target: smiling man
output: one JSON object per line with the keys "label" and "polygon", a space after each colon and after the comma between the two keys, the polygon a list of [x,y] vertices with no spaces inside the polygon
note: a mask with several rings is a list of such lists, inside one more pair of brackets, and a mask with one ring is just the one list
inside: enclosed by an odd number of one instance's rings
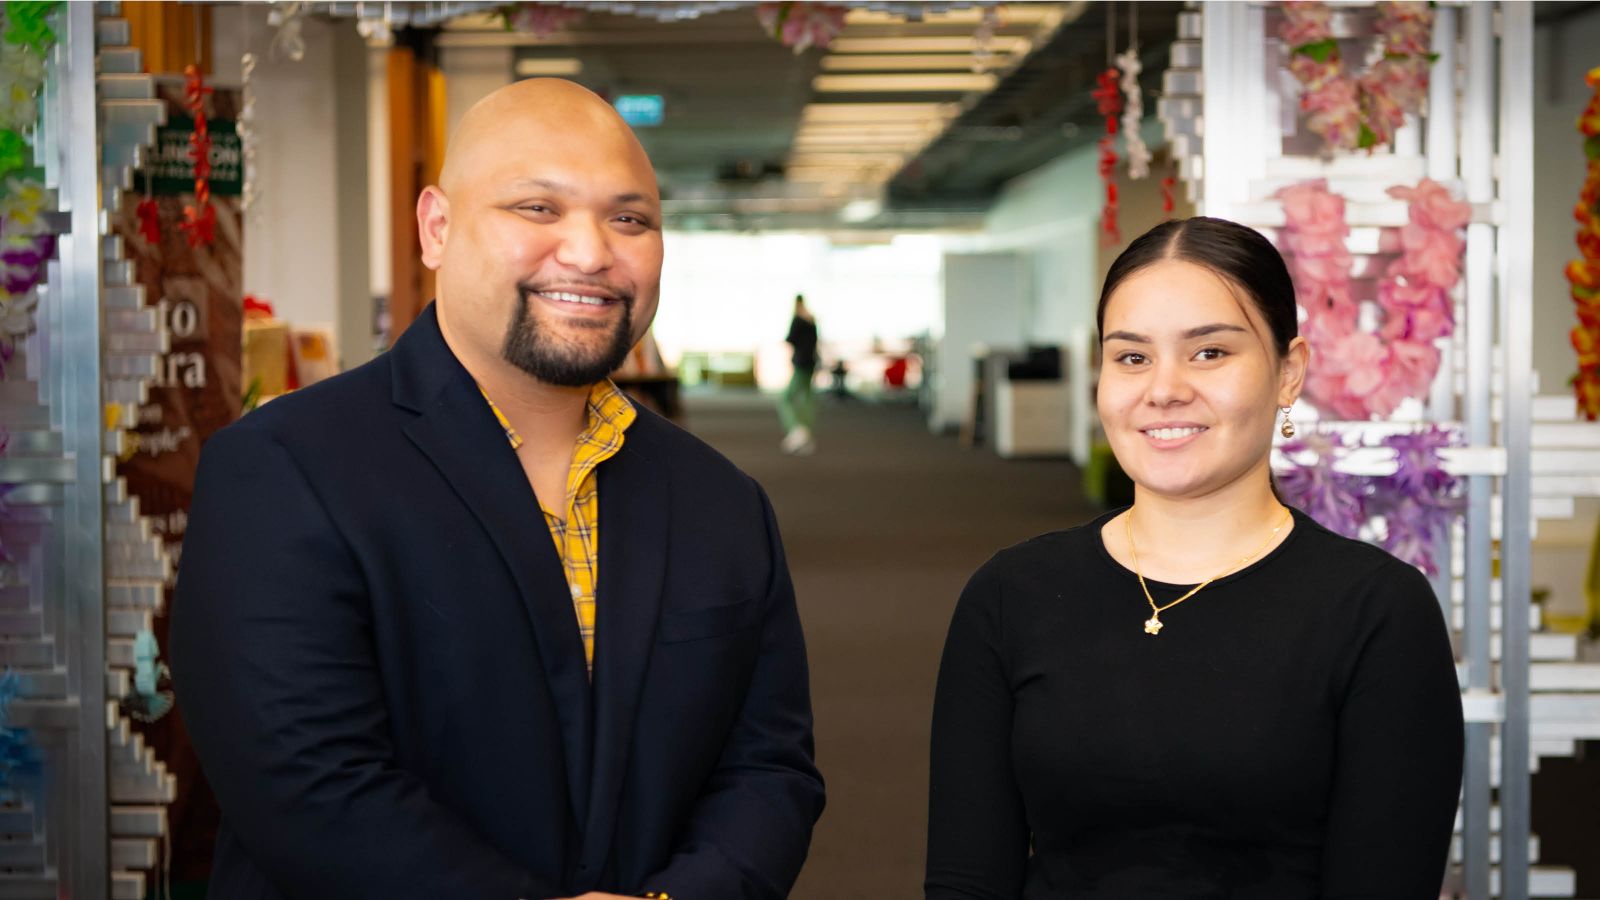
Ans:
{"label": "smiling man", "polygon": [[662,256],[659,195],[652,169],[635,136],[603,100],[571,82],[540,78],[500,89],[467,113],[450,145],[439,185],[425,189],[416,207],[425,264],[438,271],[438,296],[385,357],[267,405],[214,437],[204,450],[175,606],[172,654],[181,707],[224,814],[211,895],[228,898],[529,898],[652,896],[689,900],[784,898],[799,872],[824,795],[813,760],[807,665],[793,593],[773,513],[761,488],[707,446],[629,401],[607,380],[656,311]]}

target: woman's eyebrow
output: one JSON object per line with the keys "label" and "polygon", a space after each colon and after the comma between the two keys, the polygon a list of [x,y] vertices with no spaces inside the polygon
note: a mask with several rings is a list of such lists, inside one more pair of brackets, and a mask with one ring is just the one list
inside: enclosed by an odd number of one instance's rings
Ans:
{"label": "woman's eyebrow", "polygon": [[[1224,323],[1213,323],[1208,325],[1198,326],[1184,331],[1181,336],[1185,341],[1222,332],[1231,332],[1248,333],[1247,329],[1234,324]],[[1145,335],[1119,330],[1105,335],[1101,341],[1121,340],[1136,343],[1152,343],[1152,339]]]}

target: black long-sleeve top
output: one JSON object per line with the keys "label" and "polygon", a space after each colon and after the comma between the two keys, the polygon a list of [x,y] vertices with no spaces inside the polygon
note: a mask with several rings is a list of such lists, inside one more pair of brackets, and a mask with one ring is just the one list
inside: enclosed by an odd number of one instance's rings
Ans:
{"label": "black long-sleeve top", "polygon": [[814,321],[796,314],[792,319],[785,341],[793,346],[793,364],[796,369],[813,372],[817,367],[818,357],[817,352],[819,337],[818,329]]}
{"label": "black long-sleeve top", "polygon": [[[1463,722],[1448,633],[1432,588],[1422,574],[1375,547],[1333,534],[1296,510],[1291,534],[1267,556],[1162,614],[1158,636],[1143,631],[1151,611],[1133,573],[1109,556],[1100,529],[1115,513],[1074,529],[1044,535],[997,554],[972,577],[955,610],[939,676],[933,725],[926,898],[1151,900],[1155,899],[1438,898],[1462,776]],[[1146,580],[1157,603],[1169,602],[1189,588]]]}

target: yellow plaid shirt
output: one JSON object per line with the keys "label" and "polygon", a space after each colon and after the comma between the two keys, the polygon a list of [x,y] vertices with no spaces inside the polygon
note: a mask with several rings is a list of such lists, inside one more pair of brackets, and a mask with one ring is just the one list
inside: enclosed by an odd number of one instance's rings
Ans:
{"label": "yellow plaid shirt", "polygon": [[[560,510],[541,508],[563,566],[573,601],[587,663],[591,673],[593,666],[599,538],[599,511],[596,467],[616,454],[623,445],[626,430],[636,418],[636,411],[620,390],[608,379],[594,385],[587,402],[585,427],[577,440],[569,470],[564,505]],[[514,450],[524,441],[486,393],[485,398]]]}

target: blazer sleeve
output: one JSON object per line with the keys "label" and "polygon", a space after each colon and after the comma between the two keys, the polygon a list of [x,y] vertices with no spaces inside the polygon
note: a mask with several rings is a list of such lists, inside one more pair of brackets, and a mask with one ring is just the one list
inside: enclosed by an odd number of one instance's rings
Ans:
{"label": "blazer sleeve", "polygon": [[1461,780],[1464,743],[1463,717],[1448,631],[1431,586],[1417,569],[1395,562],[1380,570],[1365,601],[1374,604],[1355,656],[1338,716],[1336,758],[1323,858],[1321,897],[1333,900],[1434,900],[1444,877]]}
{"label": "blazer sleeve", "polygon": [[359,564],[299,464],[275,437],[245,421],[213,436],[202,455],[173,610],[170,651],[179,700],[202,767],[220,803],[226,825],[254,864],[287,898],[384,898],[405,896],[499,898],[547,897],[557,893],[491,848],[454,814],[432,801],[423,783],[396,765],[376,662],[369,600]]}
{"label": "blazer sleeve", "polygon": [[703,790],[666,866],[648,879],[642,888],[692,900],[782,900],[787,897],[808,852],[812,829],[824,806],[824,784],[815,766],[807,659],[792,583],[773,511],[765,494],[757,487],[770,550],[771,567],[758,657],[738,719],[716,767]]}

